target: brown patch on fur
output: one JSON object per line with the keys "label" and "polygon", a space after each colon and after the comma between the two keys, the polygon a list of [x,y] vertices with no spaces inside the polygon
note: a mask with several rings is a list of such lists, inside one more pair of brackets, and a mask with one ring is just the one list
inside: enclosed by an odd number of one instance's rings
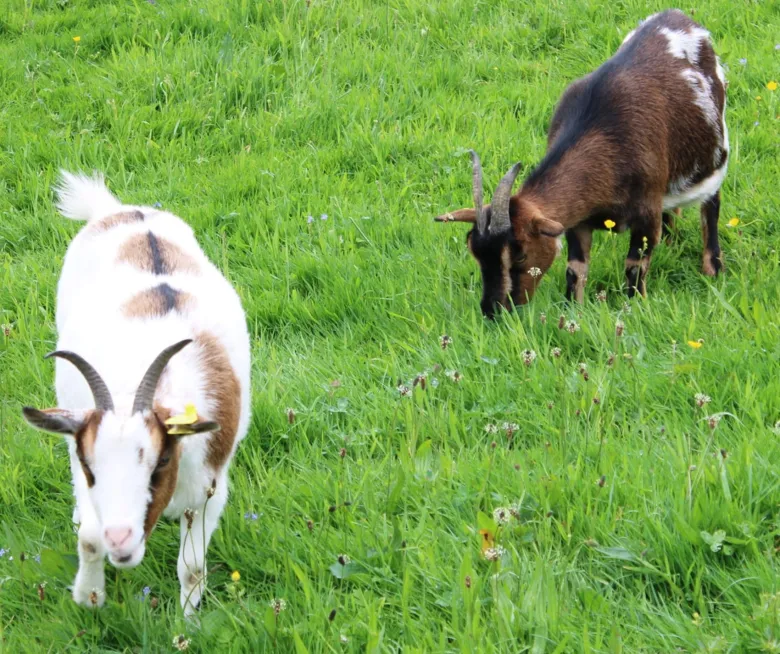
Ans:
{"label": "brown patch on fur", "polygon": [[501,253],[501,258],[502,278],[503,288],[501,296],[505,298],[509,297],[513,288],[513,284],[510,272],[511,272],[512,260],[511,254],[509,246],[505,246]]}
{"label": "brown patch on fur", "polygon": [[106,217],[98,221],[89,224],[89,229],[93,232],[99,233],[107,231],[119,225],[135,224],[144,220],[145,216],[141,211],[134,211],[120,212]]}
{"label": "brown patch on fur", "polygon": [[713,263],[713,254],[711,250],[706,247],[703,254],[702,271],[704,275],[713,277],[717,276],[718,271],[716,269]]}
{"label": "brown patch on fur", "polygon": [[95,554],[97,550],[96,546],[92,543],[88,542],[82,542],[82,547],[86,552],[91,554]]}
{"label": "brown patch on fur", "polygon": [[126,241],[119,250],[118,261],[131,265],[141,270],[155,274],[172,275],[179,272],[194,274],[199,273],[199,266],[193,257],[185,252],[177,245],[163,238],[158,237],[151,232],[141,234],[135,234]]}
{"label": "brown patch on fur", "polygon": [[146,318],[161,317],[171,311],[181,312],[188,308],[194,300],[193,296],[188,293],[172,289],[168,284],[162,284],[136,294],[121,306],[123,315],[128,318]]}
{"label": "brown patch on fur", "polygon": [[95,482],[95,478],[87,460],[94,456],[94,445],[97,437],[97,433],[104,414],[100,411],[94,411],[89,416],[81,430],[75,435],[77,455],[87,482],[89,488],[93,487]]}
{"label": "brown patch on fur", "polygon": [[208,332],[200,332],[194,340],[199,352],[201,366],[206,386],[205,393],[213,404],[212,414],[208,417],[220,424],[220,430],[209,434],[207,461],[210,466],[216,470],[220,469],[230,455],[238,428],[241,405],[241,390],[239,381],[232,367],[226,350],[216,337]]}
{"label": "brown patch on fur", "polygon": [[155,411],[145,418],[145,422],[151,436],[152,443],[158,454],[158,460],[164,456],[168,456],[169,460],[166,465],[158,467],[152,474],[150,482],[151,500],[147,506],[144,528],[144,532],[147,538],[155,526],[160,516],[169,503],[176,487],[181,447],[177,438],[168,435],[163,423],[171,415],[169,411],[155,407]]}

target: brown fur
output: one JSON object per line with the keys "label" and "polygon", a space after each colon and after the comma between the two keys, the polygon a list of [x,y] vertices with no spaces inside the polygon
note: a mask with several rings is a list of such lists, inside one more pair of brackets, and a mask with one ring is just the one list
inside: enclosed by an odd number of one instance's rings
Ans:
{"label": "brown fur", "polygon": [[156,524],[160,516],[169,503],[176,488],[181,447],[179,439],[168,435],[163,423],[164,420],[170,417],[170,411],[156,407],[154,411],[146,419],[146,424],[158,455],[158,459],[167,453],[171,458],[165,466],[154,471],[150,484],[152,498],[147,507],[144,529],[147,538]]}
{"label": "brown fur", "polygon": [[123,315],[128,318],[150,318],[162,316],[173,310],[181,312],[191,306],[194,301],[193,296],[189,293],[173,290],[167,294],[163,292],[161,285],[136,294],[121,306]]}
{"label": "brown fur", "polygon": [[94,455],[94,445],[97,437],[97,433],[104,414],[100,411],[91,411],[81,430],[75,435],[77,455],[86,479],[88,487],[92,488],[95,482],[95,478],[88,462]]}
{"label": "brown fur", "polygon": [[[675,57],[663,29],[688,33],[700,27],[680,11],[666,11],[645,22],[602,67],[571,84],[563,93],[550,124],[547,154],[509,203],[514,238],[508,240],[520,248],[525,259],[520,269],[513,272],[513,296],[520,305],[533,291],[533,285],[523,276],[532,266],[546,272],[552,262],[554,246],[550,238],[534,236],[541,219],[557,222],[569,232],[578,231],[576,242],[594,229],[603,229],[606,218],[615,222],[614,231],[631,230],[631,244],[627,259],[627,281],[642,290],[652,251],[660,239],[664,198],[678,196],[724,167],[728,154],[722,141],[722,116],[725,105],[725,89],[717,74],[717,58],[709,41],[701,39],[696,61]],[[719,199],[710,202],[707,222],[702,224],[706,251],[703,273],[716,274],[722,265],[717,237]],[[493,262],[480,261],[483,273],[483,311],[489,314],[488,300],[498,294],[487,289],[485,270],[491,270],[490,283],[497,288],[500,278],[495,274],[500,244],[492,234],[490,247],[472,248],[472,253],[492,257]],[[589,260],[585,255],[585,243],[578,243],[581,252],[569,260],[571,290],[578,300],[582,298]],[[715,116],[708,117],[697,103],[693,83],[703,90],[702,78],[708,86]],[[461,208],[438,219],[474,221],[476,212]]]}
{"label": "brown fur", "polygon": [[177,245],[163,238],[154,236],[159,252],[159,260],[155,260],[154,253],[150,244],[149,233],[132,235],[121,247],[118,256],[118,261],[129,264],[141,270],[154,273],[158,267],[162,271],[157,273],[170,275],[181,272],[195,274],[199,271],[199,266],[193,257],[186,253]]}
{"label": "brown fur", "polygon": [[209,435],[207,462],[216,470],[222,467],[232,450],[238,427],[241,405],[241,392],[240,383],[232,367],[226,350],[215,336],[208,332],[203,332],[195,336],[194,341],[199,350],[201,366],[207,385],[206,394],[213,403],[214,407],[209,418],[219,423],[220,430]]}
{"label": "brown fur", "polygon": [[137,223],[144,220],[145,216],[141,211],[134,211],[120,212],[106,217],[98,221],[89,223],[89,229],[93,232],[98,233],[107,231],[117,226]]}

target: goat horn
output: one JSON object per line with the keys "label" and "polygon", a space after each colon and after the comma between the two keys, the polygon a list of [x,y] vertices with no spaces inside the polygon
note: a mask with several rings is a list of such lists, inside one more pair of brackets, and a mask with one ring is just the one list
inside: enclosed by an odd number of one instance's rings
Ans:
{"label": "goat horn", "polygon": [[166,366],[172,357],[186,346],[192,342],[192,339],[186,339],[164,349],[154,360],[147,370],[136,392],[132,411],[133,413],[142,412],[152,408],[154,397],[159,380]]}
{"label": "goat horn", "polygon": [[486,217],[483,213],[483,188],[482,169],[480,159],[478,155],[474,150],[470,150],[473,170],[473,176],[472,185],[474,206],[476,215],[476,223],[477,231],[481,233],[484,232],[486,225]]}
{"label": "goat horn", "polygon": [[491,206],[491,223],[489,229],[491,233],[499,233],[510,229],[510,225],[509,206],[512,188],[522,165],[519,161],[506,173],[499,183],[493,195]]}
{"label": "goat horn", "polygon": [[92,393],[94,400],[96,409],[103,411],[113,411],[114,407],[112,397],[106,384],[94,367],[87,362],[84,358],[70,351],[55,351],[46,355],[45,358],[57,357],[68,361],[76,367],[86,380]]}

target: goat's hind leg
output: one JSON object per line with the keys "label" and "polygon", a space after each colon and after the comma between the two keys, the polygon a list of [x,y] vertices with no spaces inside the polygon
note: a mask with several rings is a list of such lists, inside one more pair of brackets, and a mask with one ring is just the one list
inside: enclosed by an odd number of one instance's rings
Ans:
{"label": "goat's hind leg", "polygon": [[704,247],[702,269],[703,274],[709,276],[717,276],[723,267],[718,235],[718,224],[720,209],[720,191],[701,204],[701,222],[703,242]]}

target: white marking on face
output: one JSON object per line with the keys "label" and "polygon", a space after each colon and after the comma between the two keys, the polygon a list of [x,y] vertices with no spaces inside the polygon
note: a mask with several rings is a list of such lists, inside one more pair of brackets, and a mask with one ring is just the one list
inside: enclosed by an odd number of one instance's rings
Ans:
{"label": "white marking on face", "polygon": [[[127,418],[119,418],[112,412],[105,414],[100,424],[89,463],[95,479],[95,484],[90,490],[89,496],[100,523],[100,532],[112,563],[119,567],[131,567],[140,563],[144,552],[144,525],[148,503],[152,499],[149,485],[151,474],[157,458],[157,450],[146,425],[140,413]],[[106,529],[123,530],[130,528],[131,534],[120,546],[113,549],[105,534]],[[138,455],[143,449],[143,456]]]}
{"label": "white marking on face", "polygon": [[503,291],[503,297],[507,296],[511,294],[513,287],[512,281],[510,273],[512,260],[509,247],[505,246],[502,251],[501,256],[502,273],[504,286]]}
{"label": "white marking on face", "polygon": [[703,42],[708,42],[710,38],[710,33],[701,28],[696,27],[688,31],[672,30],[666,27],[663,27],[658,31],[667,38],[668,44],[668,52],[677,59],[685,59],[694,64],[698,64],[698,57],[700,48]]}
{"label": "white marking on face", "polygon": [[663,210],[679,207],[683,207],[692,204],[704,201],[710,198],[718,191],[721,186],[727,170],[728,165],[726,161],[721,168],[717,170],[709,177],[685,190],[680,190],[671,184],[668,193],[663,199]]}
{"label": "white marking on face", "polygon": [[556,245],[556,257],[562,251],[563,247],[563,236],[560,236],[555,239]]}

